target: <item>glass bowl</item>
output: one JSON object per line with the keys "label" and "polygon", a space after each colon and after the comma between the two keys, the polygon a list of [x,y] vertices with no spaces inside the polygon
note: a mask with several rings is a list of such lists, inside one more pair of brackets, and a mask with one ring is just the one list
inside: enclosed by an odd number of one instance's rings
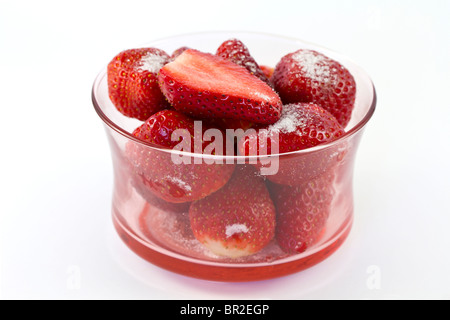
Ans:
{"label": "glass bowl", "polygon": [[[353,62],[340,54],[319,46],[299,40],[275,35],[247,32],[210,32],[176,36],[149,42],[145,46],[163,49],[170,54],[178,48],[185,46],[213,53],[223,41],[236,37],[246,44],[255,60],[261,65],[274,67],[282,56],[302,48],[316,50],[339,62],[348,69],[355,79],[357,91],[354,109],[344,135],[332,142],[304,150],[276,155],[278,172],[261,177],[263,189],[270,193],[275,213],[275,226],[271,226],[274,237],[255,253],[233,257],[224,256],[197,240],[191,228],[193,203],[199,203],[199,196],[191,189],[202,184],[204,166],[222,178],[223,183],[201,197],[220,196],[221,189],[233,179],[242,179],[248,170],[249,163],[262,162],[263,158],[236,156],[209,156],[198,154],[183,154],[185,158],[192,160],[191,164],[176,164],[171,160],[176,152],[140,141],[131,134],[142,122],[124,116],[116,110],[108,95],[106,67],[95,79],[92,92],[93,106],[103,122],[110,145],[114,171],[114,188],[112,198],[112,216],[114,225],[119,235],[126,245],[137,254],[154,265],[187,276],[208,280],[233,282],[262,280],[283,276],[301,271],[323,261],[339,248],[350,232],[353,219],[353,171],[355,156],[364,129],[374,112],[376,103],[375,89],[369,76]],[[284,204],[274,200],[276,192],[290,195],[289,202],[306,204],[304,209],[306,213],[316,210],[314,205],[326,201],[326,218],[318,221],[305,214],[305,218],[291,228],[302,228],[307,231],[320,229],[306,245],[297,247],[292,251],[280,248],[276,235],[279,216]],[[146,173],[138,172],[130,159],[130,148],[138,151],[152,161],[155,171],[149,166]],[[236,222],[228,231],[237,238],[253,228]],[[283,186],[279,179],[280,173],[302,181],[298,186]],[[158,187],[151,180],[156,171],[164,168],[168,179],[158,180]],[[263,193],[259,179],[255,184],[249,183],[245,191]],[[192,195],[192,202],[178,202],[175,195],[181,193]],[[263,211],[268,209],[257,203],[242,205],[242,210],[257,208]],[[155,188],[166,188],[174,197],[161,197]],[[188,174],[192,186],[181,180]],[[212,217],[218,212],[205,212]]]}

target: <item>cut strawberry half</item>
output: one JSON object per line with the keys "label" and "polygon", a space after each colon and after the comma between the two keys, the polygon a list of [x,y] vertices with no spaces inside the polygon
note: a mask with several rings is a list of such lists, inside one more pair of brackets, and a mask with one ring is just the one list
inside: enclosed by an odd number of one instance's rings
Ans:
{"label": "cut strawberry half", "polygon": [[192,231],[197,239],[215,254],[232,258],[237,258],[254,254],[268,245],[274,236],[275,228],[275,209],[262,177],[258,176],[256,170],[251,166],[238,166],[228,184],[220,190],[203,199],[192,203],[189,212]]}
{"label": "cut strawberry half", "polygon": [[115,56],[112,61],[108,64],[107,69],[108,88],[109,96],[112,102],[121,113],[128,117],[135,118],[144,121],[156,112],[167,108],[168,104],[158,85],[158,75],[160,68],[169,61],[169,57],[167,53],[162,50],[155,48],[141,48],[139,49],[132,49],[124,51]]}
{"label": "cut strawberry half", "polygon": [[211,118],[225,118],[250,121],[256,123],[270,124],[275,122],[280,118],[282,104],[279,96],[268,84],[255,77],[246,69],[227,60],[212,54],[202,52],[192,49],[187,49],[173,61],[167,64],[160,70],[159,79],[161,89],[163,93],[175,109],[194,118],[206,119]]}
{"label": "cut strawberry half", "polygon": [[277,65],[271,79],[284,104],[300,102],[312,102],[319,105],[331,113],[338,121],[341,125],[345,127],[350,119],[354,105],[356,93],[356,84],[354,78],[346,68],[338,62],[316,51],[304,49],[301,49],[284,56]]}
{"label": "cut strawberry half", "polygon": [[[174,159],[174,155],[167,151],[156,149],[131,141],[127,144],[127,155],[131,165],[134,178],[141,182],[135,184],[141,188],[145,188],[165,201],[176,203],[189,202],[200,199],[218,190],[228,182],[234,170],[234,164],[216,163],[218,162],[207,163],[200,154],[194,155],[195,145],[194,136],[202,136],[208,128],[205,124],[201,128],[195,126],[194,121],[185,115],[174,110],[163,110],[153,115],[142,125],[135,130],[133,135],[140,140],[162,147],[173,149],[183,142],[190,145],[192,149],[176,149],[186,153],[179,158]],[[213,152],[205,152],[206,148],[212,146],[212,141],[201,140],[198,152],[219,155],[223,150],[210,150]],[[173,132],[183,134],[173,140]],[[228,139],[224,133],[222,139]],[[226,141],[222,141],[222,145],[226,146]]]}

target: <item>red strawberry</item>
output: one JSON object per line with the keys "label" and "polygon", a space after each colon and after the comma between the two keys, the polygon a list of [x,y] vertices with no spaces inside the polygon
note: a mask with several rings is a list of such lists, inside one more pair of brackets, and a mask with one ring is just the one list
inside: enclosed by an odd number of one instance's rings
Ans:
{"label": "red strawberry", "polygon": [[274,69],[275,68],[271,67],[265,65],[261,65],[260,67],[263,72],[268,79],[270,80],[273,74],[274,70]]}
{"label": "red strawberry", "polygon": [[175,109],[195,118],[226,118],[251,121],[250,122],[269,124],[276,122],[280,117],[282,105],[279,97],[270,86],[252,75],[244,68],[220,57],[188,48],[172,62],[165,65],[160,71],[159,80],[162,91]]}
{"label": "red strawberry", "polygon": [[289,103],[304,102],[313,102],[321,106],[335,116],[341,125],[345,127],[349,121],[354,106],[356,90],[355,80],[348,70],[338,62],[329,58],[322,54],[313,50],[301,49],[298,51],[285,55],[276,66],[272,78],[275,90],[277,91],[285,104]]}
{"label": "red strawberry", "polygon": [[[177,212],[164,211],[157,208],[148,207],[147,211],[143,211],[139,219],[140,228],[146,236],[152,238],[151,235],[155,236],[160,241],[164,239],[164,244],[167,245],[167,241],[172,237],[172,241],[177,240],[195,240],[195,239],[190,228],[190,223],[188,214],[188,210]],[[176,232],[178,238],[176,240],[174,236]]]}
{"label": "red strawberry", "polygon": [[[335,140],[344,134],[343,128],[331,114],[314,103],[297,103],[284,105],[282,115],[279,121],[268,127],[246,135],[240,139],[238,146],[241,155],[261,155],[282,154],[309,148]],[[340,161],[341,152],[340,145],[329,148],[322,149],[315,152],[289,156],[280,155],[278,159],[278,171],[267,176],[268,179],[276,183],[294,186],[303,184],[310,179],[318,176]]]}
{"label": "red strawberry", "polygon": [[254,254],[266,246],[274,236],[275,228],[275,209],[262,177],[256,175],[256,170],[251,166],[238,166],[228,184],[218,191],[203,199],[192,203],[189,212],[191,228],[196,238],[214,253],[221,256],[236,258]]}
{"label": "red strawberry", "polygon": [[[206,163],[201,156],[188,153],[195,151],[196,137],[202,138],[208,127],[204,126],[200,128],[195,126],[194,121],[185,115],[173,110],[165,110],[152,115],[143,125],[136,129],[133,135],[140,140],[157,146],[171,149],[175,148],[179,151],[186,151],[182,158],[172,157],[177,154],[156,149],[136,142],[130,141],[127,146],[127,154],[136,179],[142,179],[140,186],[144,186],[159,197],[166,201],[176,203],[188,202],[200,199],[216,191],[226,184],[234,170],[234,164],[223,164],[215,162]],[[226,145],[226,141],[218,142],[218,148],[214,148],[214,141],[200,141],[199,153],[222,155],[221,144]],[[172,136],[174,132],[184,134],[173,142]],[[180,143],[187,147],[179,149]],[[226,140],[226,136],[223,134],[220,138]],[[202,160],[199,164],[196,160]]]}
{"label": "red strawberry", "polygon": [[114,198],[127,199],[131,197],[133,190],[131,183],[131,177],[129,163],[127,158],[126,158],[118,140],[121,139],[116,136],[108,135],[109,144],[111,149],[111,154],[115,156],[112,157],[113,164],[114,176]]}
{"label": "red strawberry", "polygon": [[255,125],[251,122],[245,120],[218,118],[207,119],[207,123],[216,128],[223,129],[221,130],[231,129],[235,130],[240,129],[246,130],[254,126]]}
{"label": "red strawberry", "polygon": [[169,58],[168,54],[159,49],[153,48],[142,48],[140,49],[132,49],[121,52],[109,63],[107,68],[108,88],[110,99],[119,111],[126,116],[138,119],[144,121],[154,113],[167,107],[168,104],[158,85],[158,80],[157,76],[161,67],[168,62]]}
{"label": "red strawberry", "polygon": [[251,55],[248,49],[243,42],[237,39],[231,39],[222,43],[217,50],[215,54],[219,56],[233,62],[247,69],[250,73],[254,75],[263,81],[269,84],[268,78],[255,60]]}
{"label": "red strawberry", "polygon": [[138,175],[132,175],[131,184],[136,191],[144,198],[146,202],[154,208],[157,208],[165,212],[172,212],[177,213],[188,212],[190,204],[190,202],[176,203],[168,202],[162,199],[155,194],[152,190],[151,182],[148,186],[149,180],[145,179]]}
{"label": "red strawberry", "polygon": [[162,247],[175,252],[198,259],[206,259],[205,255],[202,254],[204,249],[195,238],[190,228],[190,224],[188,212],[173,212],[161,210],[155,207],[151,207],[144,207],[144,209],[138,218],[139,228],[143,235],[152,242],[158,244]]}
{"label": "red strawberry", "polygon": [[276,239],[280,247],[285,251],[289,253],[299,253],[303,252],[316,242],[323,230],[328,218],[334,193],[334,187],[333,185],[334,177],[332,173],[327,173],[322,176],[314,180],[309,181],[301,186],[294,187],[271,184],[269,188],[271,192],[272,198],[277,209],[277,216]]}
{"label": "red strawberry", "polygon": [[190,48],[186,46],[183,46],[177,49],[172,53],[171,58],[172,60],[176,59],[179,55],[188,49]]}
{"label": "red strawberry", "polygon": [[[278,140],[278,145],[279,153],[285,153],[310,148],[323,143],[335,140],[341,136],[344,132],[343,128],[331,114],[316,104],[310,103],[297,103],[293,104],[284,105],[282,115],[279,121],[261,131],[259,135],[265,135],[264,138],[269,139],[273,137],[273,141]],[[241,141],[243,154],[248,154],[248,148],[250,147],[252,139],[261,139],[261,136],[251,135],[246,137]],[[270,155],[272,145],[268,143],[268,152]],[[259,148],[259,143],[254,145]]]}

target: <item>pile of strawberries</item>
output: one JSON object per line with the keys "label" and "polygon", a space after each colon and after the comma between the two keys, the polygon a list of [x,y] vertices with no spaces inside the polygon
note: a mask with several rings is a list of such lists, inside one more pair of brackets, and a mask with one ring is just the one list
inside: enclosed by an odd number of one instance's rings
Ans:
{"label": "pile of strawberries", "polygon": [[[354,79],[345,66],[314,50],[301,49],[283,56],[275,68],[259,65],[251,55],[247,47],[239,39],[231,39],[222,43],[214,54],[186,47],[180,48],[170,55],[159,48],[144,48],[127,50],[120,53],[109,63],[107,70],[109,95],[112,102],[123,115],[141,120],[143,124],[134,130],[133,134],[137,139],[167,149],[173,149],[184,139],[192,139],[212,128],[223,130],[223,146],[231,138],[224,133],[226,129],[256,129],[233,142],[235,155],[250,155],[263,145],[270,150],[275,147],[279,155],[309,148],[337,139],[344,134],[354,106],[356,87]],[[125,155],[131,171],[134,188],[150,203],[164,210],[188,214],[189,228],[197,239],[215,254],[232,258],[247,256],[256,253],[274,241],[287,253],[303,252],[317,241],[327,221],[334,192],[336,150],[326,150],[310,156],[280,158],[278,170],[273,175],[261,176],[262,163],[249,164],[225,163],[174,163],[170,153],[131,141],[126,146]],[[203,141],[200,149],[191,151],[198,154],[209,150],[212,141]],[[174,140],[173,133],[181,129],[188,135]],[[203,121],[200,129],[194,125],[197,120]]]}

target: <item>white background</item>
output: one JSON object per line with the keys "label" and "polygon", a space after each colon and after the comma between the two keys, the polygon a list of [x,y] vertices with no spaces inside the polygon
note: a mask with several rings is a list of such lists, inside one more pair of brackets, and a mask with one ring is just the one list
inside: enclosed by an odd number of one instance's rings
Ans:
{"label": "white background", "polygon": [[[184,1],[38,1],[0,0],[0,111],[1,149],[0,164],[1,262],[0,293],[3,299],[338,299],[450,299],[450,172],[449,168],[450,108],[449,97],[450,1],[297,1]],[[121,50],[166,36],[208,30],[235,30],[258,31],[290,36],[317,43],[348,55],[371,75],[378,93],[377,109],[363,136],[355,170],[355,222],[349,238],[333,256],[312,268],[297,274],[273,280],[241,284],[220,283],[191,279],[162,270],[141,260],[123,245],[112,228],[110,213],[112,177],[109,149],[102,125],[91,104],[90,91],[95,76],[112,57]],[[374,275],[380,280],[374,287]]]}

